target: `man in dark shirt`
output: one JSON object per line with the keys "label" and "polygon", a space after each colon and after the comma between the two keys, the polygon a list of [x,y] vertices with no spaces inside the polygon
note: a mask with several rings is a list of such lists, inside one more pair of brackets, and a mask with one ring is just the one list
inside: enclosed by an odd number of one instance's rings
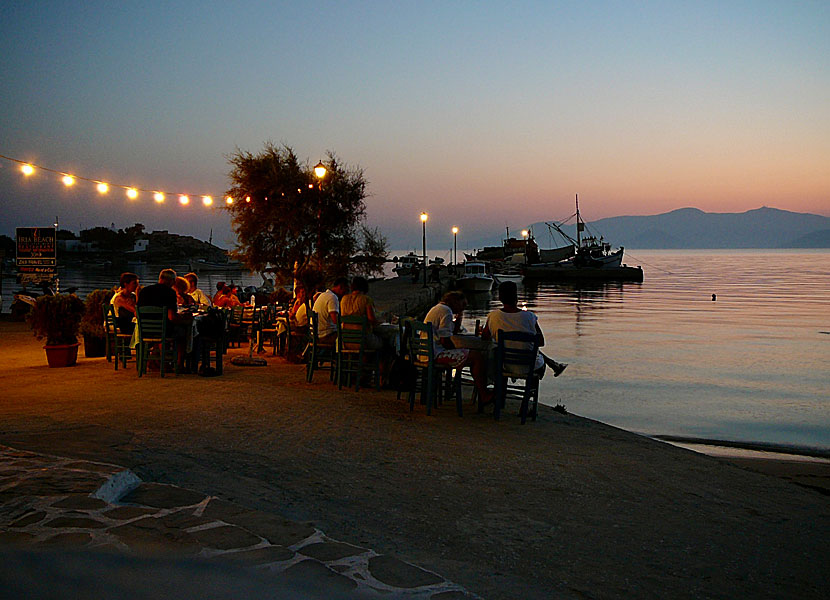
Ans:
{"label": "man in dark shirt", "polygon": [[168,324],[173,325],[170,335],[179,339],[177,345],[177,360],[179,371],[183,370],[186,351],[186,338],[187,332],[186,327],[190,325],[193,316],[189,314],[177,314],[177,296],[172,287],[177,275],[173,269],[164,269],[159,274],[158,283],[143,288],[138,295],[137,303],[138,307],[151,306],[166,308]]}

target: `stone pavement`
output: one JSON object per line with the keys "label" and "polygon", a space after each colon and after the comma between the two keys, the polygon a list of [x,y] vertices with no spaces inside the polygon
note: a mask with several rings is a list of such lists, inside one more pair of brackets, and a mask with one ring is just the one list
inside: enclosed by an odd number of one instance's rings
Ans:
{"label": "stone pavement", "polygon": [[[142,482],[131,471],[115,465],[56,457],[0,446],[0,547],[39,551],[54,550],[71,554],[78,548],[99,553],[176,561],[184,557],[196,559],[201,570],[205,560],[220,567],[231,565],[254,570],[275,588],[296,587],[314,591],[304,597],[389,598],[448,600],[477,597],[438,575],[392,557],[332,539],[308,523],[293,522],[277,515],[261,512],[175,486]],[[0,572],[0,582],[9,575]]]}

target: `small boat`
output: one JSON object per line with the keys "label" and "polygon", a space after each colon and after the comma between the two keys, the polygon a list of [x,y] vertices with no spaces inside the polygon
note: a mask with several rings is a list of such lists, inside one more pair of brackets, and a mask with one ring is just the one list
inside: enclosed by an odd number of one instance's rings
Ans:
{"label": "small boat", "polygon": [[393,259],[396,265],[392,270],[398,277],[404,277],[412,275],[414,269],[416,271],[421,268],[422,261],[420,257],[411,252],[406,255],[401,257],[396,257]]}
{"label": "small boat", "polygon": [[244,270],[242,263],[234,261],[220,262],[208,261],[204,259],[189,260],[189,267],[191,271],[196,273],[205,272],[240,272]]}
{"label": "small boat", "polygon": [[580,215],[577,195],[576,202],[576,240],[564,232],[561,224],[550,222],[546,223],[550,229],[557,232],[571,244],[554,250],[554,254],[545,254],[551,251],[540,250],[540,262],[526,264],[522,272],[525,279],[550,281],[569,280],[614,281],[643,281],[643,273],[640,267],[630,267],[622,263],[624,247],[613,250],[611,244],[593,234],[581,235],[588,229]]}
{"label": "small boat", "polygon": [[486,272],[486,263],[478,261],[466,261],[464,264],[464,274],[456,280],[456,285],[459,290],[467,292],[490,292],[494,281],[493,276]]}

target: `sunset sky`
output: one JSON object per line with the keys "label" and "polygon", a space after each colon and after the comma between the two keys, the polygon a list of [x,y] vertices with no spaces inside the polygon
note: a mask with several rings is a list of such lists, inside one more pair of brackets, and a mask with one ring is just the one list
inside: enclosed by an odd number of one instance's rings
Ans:
{"label": "sunset sky", "polygon": [[[830,1],[614,2],[273,2],[29,2],[6,0],[0,6],[0,154],[86,177],[152,189],[219,196],[227,189],[227,156],[237,148],[257,152],[267,140],[292,146],[300,157],[313,165],[330,149],[348,164],[362,167],[369,182],[368,216],[389,238],[391,248],[420,247],[420,211],[428,211],[430,245],[447,245],[452,225],[460,226],[459,247],[540,220],[562,219],[571,214],[576,192],[587,221],[609,216],[654,214],[689,206],[712,212],[742,212],[762,205],[830,216]],[[232,243],[227,214],[198,204],[182,208],[172,197],[159,207],[147,193],[129,201],[120,189],[101,196],[86,182],[66,190],[55,175],[41,172],[24,179],[16,163],[0,159],[0,233],[13,234],[15,226],[52,224],[56,214],[66,229],[137,222],[206,239],[211,228],[220,245]]]}

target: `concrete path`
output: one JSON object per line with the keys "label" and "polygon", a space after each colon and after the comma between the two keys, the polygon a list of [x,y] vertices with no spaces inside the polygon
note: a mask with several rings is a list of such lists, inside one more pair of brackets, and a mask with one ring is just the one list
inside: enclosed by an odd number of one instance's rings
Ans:
{"label": "concrete path", "polygon": [[[257,578],[267,577],[274,588],[302,589],[305,597],[336,598],[401,598],[447,600],[478,597],[440,576],[392,557],[330,538],[313,526],[244,507],[176,486],[143,482],[130,471],[116,465],[56,457],[0,446],[0,544],[39,550],[48,549],[71,553],[77,549],[145,557],[166,557],[173,561],[186,557],[258,570]],[[111,577],[113,587],[117,587],[117,568],[98,574],[99,584]],[[190,579],[195,567],[191,566],[180,578]],[[9,575],[0,569],[0,582]],[[14,585],[25,584],[16,575]]]}

